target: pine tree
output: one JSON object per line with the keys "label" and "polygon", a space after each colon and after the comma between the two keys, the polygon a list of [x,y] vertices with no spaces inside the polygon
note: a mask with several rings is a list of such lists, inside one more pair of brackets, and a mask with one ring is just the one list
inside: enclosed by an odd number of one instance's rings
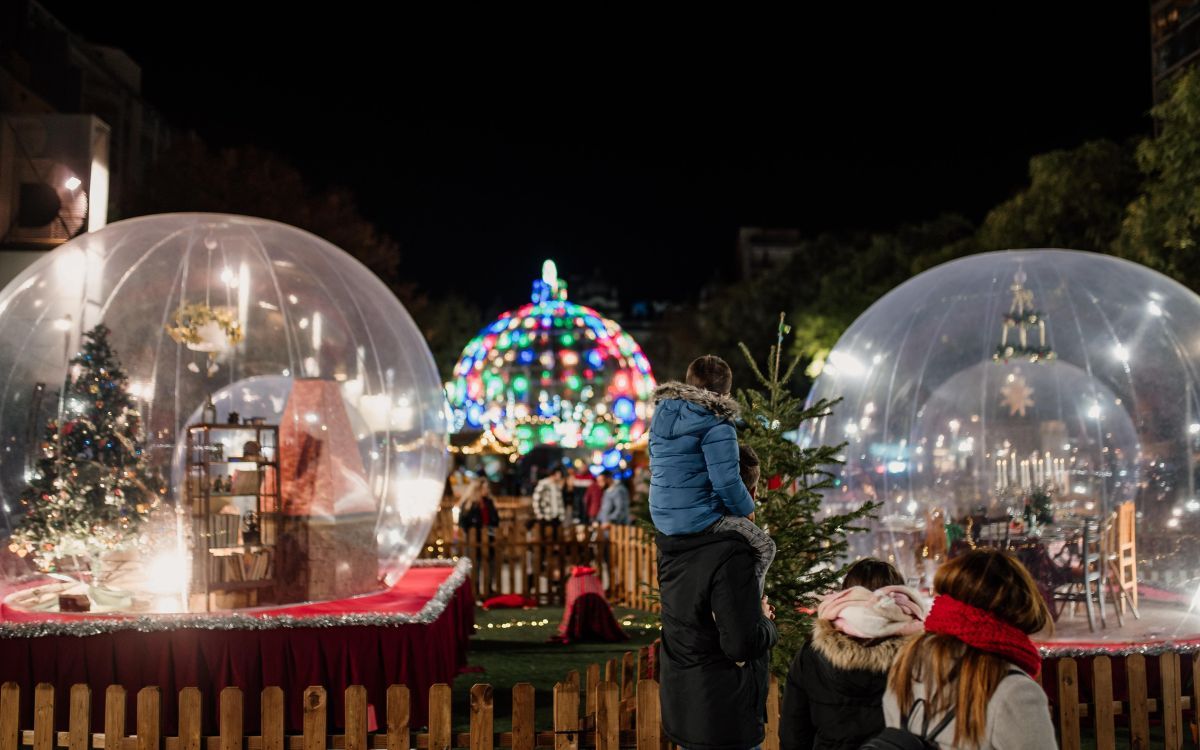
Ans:
{"label": "pine tree", "polygon": [[25,513],[13,531],[10,548],[20,556],[29,555],[42,570],[54,570],[63,558],[94,558],[105,551],[126,547],[137,539],[139,528],[159,502],[161,487],[151,476],[140,440],[140,416],[129,394],[126,376],[108,341],[110,330],[101,324],[84,334],[84,347],[70,362],[72,370],[65,386],[63,418],[48,421],[28,483],[20,497]]}
{"label": "pine tree", "polygon": [[738,439],[758,453],[761,475],[756,495],[755,520],[772,536],[777,546],[777,555],[767,574],[766,594],[776,607],[776,624],[781,638],[772,657],[772,670],[782,678],[808,632],[811,619],[798,608],[812,605],[815,596],[839,586],[845,570],[844,559],[848,533],[864,530],[854,524],[868,518],[876,507],[869,504],[847,513],[824,515],[821,510],[821,492],[832,488],[834,478],[828,468],[837,463],[841,446],[801,447],[792,437],[804,423],[831,415],[834,404],[824,400],[806,408],[805,401],[792,395],[788,386],[800,361],[800,355],[782,368],[783,338],[791,331],[781,314],[775,345],[770,348],[765,374],[744,343],[739,345],[757,380],[757,389],[739,389],[738,396],[745,422]]}

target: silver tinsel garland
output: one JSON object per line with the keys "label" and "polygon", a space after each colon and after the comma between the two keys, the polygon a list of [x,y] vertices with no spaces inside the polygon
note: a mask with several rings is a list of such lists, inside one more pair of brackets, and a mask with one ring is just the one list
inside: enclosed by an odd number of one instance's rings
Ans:
{"label": "silver tinsel garland", "polygon": [[409,624],[430,624],[440,617],[460,586],[464,584],[471,570],[471,561],[464,556],[455,562],[444,560],[420,560],[412,562],[412,567],[454,566],[454,570],[438,588],[433,597],[416,613],[352,613],[332,615],[295,616],[289,615],[261,615],[234,613],[217,615],[169,614],[123,618],[90,618],[71,621],[51,621],[0,623],[0,638],[23,638],[47,636],[87,636],[124,631],[157,632],[188,629],[195,630],[268,630],[284,628],[337,627],[350,626],[393,626]]}
{"label": "silver tinsel garland", "polygon": [[1127,656],[1137,654],[1148,656],[1155,656],[1170,652],[1182,654],[1192,654],[1200,652],[1200,638],[1177,641],[1158,641],[1138,643],[1115,643],[1110,646],[1085,647],[1073,644],[1065,644],[1061,646],[1044,645],[1039,648],[1043,659],[1065,658],[1070,657],[1074,658],[1098,656]]}

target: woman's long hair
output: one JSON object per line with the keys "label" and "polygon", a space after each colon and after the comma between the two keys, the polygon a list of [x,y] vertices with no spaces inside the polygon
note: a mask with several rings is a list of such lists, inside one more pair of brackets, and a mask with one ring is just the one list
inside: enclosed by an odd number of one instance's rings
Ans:
{"label": "woman's long hair", "polygon": [[[932,718],[955,710],[955,729],[953,743],[956,747],[979,747],[986,731],[988,704],[997,687],[1013,667],[1010,661],[967,645],[952,636],[927,632],[905,647],[893,665],[889,677],[889,687],[895,695],[902,714],[908,716],[915,701],[912,681],[922,681],[925,694],[925,715]],[[934,579],[934,592],[986,611],[1027,634],[1033,634],[1052,624],[1050,613],[1035,583],[1025,568],[1012,555],[996,550],[977,549],[951,560],[939,569]]]}

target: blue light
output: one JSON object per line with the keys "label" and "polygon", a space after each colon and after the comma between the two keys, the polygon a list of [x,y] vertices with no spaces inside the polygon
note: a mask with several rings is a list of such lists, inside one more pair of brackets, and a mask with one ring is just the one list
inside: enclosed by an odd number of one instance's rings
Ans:
{"label": "blue light", "polygon": [[590,366],[594,369],[600,369],[603,365],[603,354],[597,349],[591,349],[587,354],[587,360]]}
{"label": "blue light", "polygon": [[518,362],[525,365],[530,364],[534,361],[535,357],[534,353],[531,349],[521,350],[518,356]]}
{"label": "blue light", "polygon": [[549,418],[555,415],[555,407],[548,401],[539,402],[538,412],[540,416]]}
{"label": "blue light", "polygon": [[622,459],[622,454],[620,450],[616,449],[612,449],[602,455],[602,465],[607,469],[614,469],[618,467]]}
{"label": "blue light", "polygon": [[478,428],[482,422],[483,410],[479,403],[472,402],[472,403],[468,405],[466,412],[466,421],[469,426]]}
{"label": "blue light", "polygon": [[636,408],[634,401],[627,397],[620,397],[614,401],[612,409],[613,415],[623,423],[628,424],[633,422],[637,419]]}

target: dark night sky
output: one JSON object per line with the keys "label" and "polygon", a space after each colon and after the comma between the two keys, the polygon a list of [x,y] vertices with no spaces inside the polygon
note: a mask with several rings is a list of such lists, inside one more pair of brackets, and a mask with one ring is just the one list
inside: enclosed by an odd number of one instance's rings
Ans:
{"label": "dark night sky", "polygon": [[220,144],[252,143],[280,151],[318,182],[354,188],[365,213],[401,239],[405,275],[434,290],[463,290],[483,304],[521,300],[543,256],[553,255],[569,279],[601,267],[631,295],[681,295],[732,262],[738,225],[794,226],[809,231],[887,227],[955,210],[976,219],[1023,184],[1029,155],[1099,137],[1123,139],[1149,131],[1148,2],[947,3],[914,16],[911,10],[874,11],[868,3],[832,3],[838,9],[777,16],[647,18],[642,9],[608,17],[568,18],[556,11],[527,18],[479,18],[463,7],[457,17],[417,18],[377,16],[378,4],[324,3],[312,18],[296,20],[298,3],[262,10],[254,3],[153,11],[166,5],[46,1],[60,19],[87,39],[122,47],[144,66],[144,94],[174,122]]}

